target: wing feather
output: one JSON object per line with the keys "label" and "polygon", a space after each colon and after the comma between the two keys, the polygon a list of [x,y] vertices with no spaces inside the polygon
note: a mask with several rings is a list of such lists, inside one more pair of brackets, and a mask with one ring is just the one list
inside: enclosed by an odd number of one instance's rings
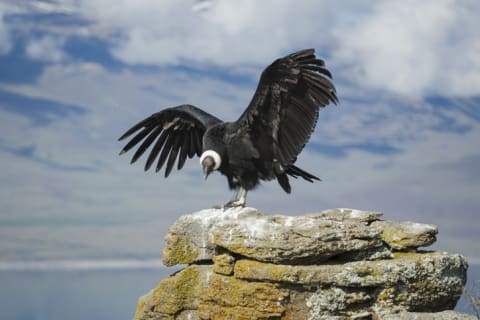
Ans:
{"label": "wing feather", "polygon": [[191,131],[189,134],[189,139],[190,143],[189,144],[188,157],[191,158],[195,156],[196,152],[196,141],[193,133]]}
{"label": "wing feather", "polygon": [[[317,123],[319,109],[331,103],[336,104],[338,100],[335,88],[331,80],[331,72],[325,68],[325,62],[315,57],[315,49],[308,49],[297,52],[275,61],[263,71],[256,91],[248,107],[237,121],[240,128],[245,128],[257,141],[261,141],[266,145],[258,146],[264,158],[270,156],[274,159],[264,159],[272,162],[276,159],[286,168],[295,162],[298,155],[308,141]],[[290,173],[299,172],[291,169]]]}
{"label": "wing feather", "polygon": [[134,163],[145,151],[152,143],[158,136],[163,129],[163,128],[159,126],[154,128],[154,129],[143,142],[137,150],[131,160],[131,163]]}
{"label": "wing feather", "polygon": [[202,141],[200,136],[195,134],[193,136],[195,140],[195,152],[198,157],[200,157],[202,152]]}
{"label": "wing feather", "polygon": [[120,141],[129,136],[133,133],[137,131],[141,128],[145,128],[147,127],[147,123],[151,121],[151,119],[150,118],[146,118],[135,125],[125,132],[118,140]]}
{"label": "wing feather", "polygon": [[177,169],[180,170],[182,169],[184,165],[187,158],[188,154],[190,139],[190,138],[185,136],[188,134],[184,132],[182,137],[181,140],[182,142],[180,154],[178,160]]}
{"label": "wing feather", "polygon": [[326,69],[326,68],[315,65],[305,65],[304,67],[305,69],[310,71],[311,72],[318,72],[330,78],[332,77],[332,76],[329,70]]}
{"label": "wing feather", "polygon": [[127,152],[135,145],[151,132],[154,128],[152,127],[149,127],[145,128],[134,136],[125,146],[122,150],[121,149],[120,155]]}
{"label": "wing feather", "polygon": [[176,160],[179,152],[180,146],[180,140],[181,136],[178,134],[174,136],[174,140],[172,146],[168,159],[167,164],[165,171],[165,178],[169,176]]}
{"label": "wing feather", "polygon": [[175,138],[175,135],[169,135],[167,138],[167,139],[158,159],[157,165],[155,170],[156,172],[160,171],[164,164],[172,148],[173,143]]}
{"label": "wing feather", "polygon": [[157,140],[149,155],[145,164],[144,170],[147,172],[155,160],[163,146],[167,137],[168,137],[168,130],[163,130],[160,136]]}
{"label": "wing feather", "polygon": [[202,151],[202,141],[203,135],[208,128],[221,122],[221,120],[196,107],[189,105],[181,105],[179,106],[165,109],[159,112],[155,113],[139,122],[126,131],[118,140],[122,140],[134,134],[133,138],[125,145],[120,154],[127,152],[142,141],[132,158],[131,163],[135,163],[153,143],[153,146],[147,159],[145,165],[145,171],[149,170],[153,163],[158,159],[156,169],[157,173],[167,161],[164,177],[168,177],[172,170],[177,157],[178,163],[177,167],[179,170],[183,167],[187,157],[192,158],[195,154],[200,156]]}

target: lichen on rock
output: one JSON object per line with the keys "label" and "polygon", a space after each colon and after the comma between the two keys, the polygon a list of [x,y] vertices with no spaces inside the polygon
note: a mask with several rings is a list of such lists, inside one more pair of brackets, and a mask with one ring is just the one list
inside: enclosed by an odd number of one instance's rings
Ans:
{"label": "lichen on rock", "polygon": [[279,318],[285,313],[285,306],[288,296],[288,291],[282,288],[277,284],[266,282],[250,282],[218,274],[214,274],[209,277],[207,286],[202,288],[200,293],[202,302],[198,309],[199,319],[266,319]]}
{"label": "lichen on rock", "polygon": [[214,272],[225,275],[232,275],[234,270],[235,258],[229,254],[221,254],[213,256],[212,260],[214,265]]}
{"label": "lichen on rock", "polygon": [[165,238],[166,244],[163,251],[163,263],[167,266],[173,266],[179,264],[187,264],[207,260],[211,260],[215,252],[215,245],[208,241],[209,234],[213,226],[224,220],[245,219],[253,218],[260,214],[256,209],[250,208],[232,208],[227,210],[219,209],[206,209],[192,214],[181,216],[169,230]]}
{"label": "lichen on rock", "polygon": [[378,227],[382,230],[382,238],[393,250],[411,250],[416,248],[429,246],[435,242],[438,229],[435,225],[423,224],[408,221],[406,222],[376,221],[372,223],[372,225]]}
{"label": "lichen on rock", "polygon": [[356,252],[366,250],[374,250],[382,248],[383,243],[378,230],[349,220],[339,221],[301,217],[287,218],[283,216],[260,216],[253,221],[245,220],[228,220],[218,223],[211,229],[209,241],[219,247],[224,248],[232,253],[260,261],[279,263],[317,263],[321,261],[325,261],[334,256],[350,252]]}
{"label": "lichen on rock", "polygon": [[382,320],[478,320],[478,318],[474,316],[463,314],[458,313],[453,311],[445,311],[433,313],[411,312],[406,312],[405,311],[395,314],[386,314],[379,317]]}
{"label": "lichen on rock", "polygon": [[156,319],[162,317],[167,319],[176,315],[185,310],[196,310],[198,306],[200,288],[204,286],[205,281],[212,272],[210,267],[205,265],[191,265],[167,278],[163,279],[156,288],[152,290],[147,294],[139,299],[135,315],[135,319]]}
{"label": "lichen on rock", "polygon": [[180,217],[167,233],[163,259],[165,265],[188,264],[186,268],[161,281],[155,289],[139,299],[135,319],[195,320],[220,319],[306,319],[310,320],[333,319],[406,319],[410,316],[415,319],[470,319],[466,316],[444,311],[454,307],[463,290],[468,265],[462,256],[439,251],[431,252],[419,251],[419,247],[427,246],[434,242],[438,231],[435,226],[408,222],[380,221],[382,213],[349,209],[336,209],[300,216],[265,215],[252,208],[237,208],[223,211],[212,209]]}

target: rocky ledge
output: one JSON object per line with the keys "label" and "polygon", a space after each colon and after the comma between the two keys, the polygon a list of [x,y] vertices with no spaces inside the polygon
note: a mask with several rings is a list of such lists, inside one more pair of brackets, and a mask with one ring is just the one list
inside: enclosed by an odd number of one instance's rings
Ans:
{"label": "rocky ledge", "polygon": [[303,319],[476,319],[452,311],[463,290],[466,280],[467,262],[462,256],[439,251],[421,251],[417,248],[428,246],[435,242],[438,231],[436,226],[411,222],[381,221],[382,213],[347,209],[336,209],[299,216],[265,215],[252,208],[238,208],[226,210],[209,209],[180,217],[167,233],[163,259],[166,266],[184,264],[188,266],[160,282],[157,287],[139,299],[135,319]]}

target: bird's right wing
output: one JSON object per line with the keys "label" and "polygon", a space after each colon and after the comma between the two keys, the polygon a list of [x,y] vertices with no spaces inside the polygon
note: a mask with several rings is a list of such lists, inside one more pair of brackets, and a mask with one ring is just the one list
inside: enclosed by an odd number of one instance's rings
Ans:
{"label": "bird's right wing", "polygon": [[143,141],[133,156],[131,162],[133,163],[155,142],[146,162],[144,170],[147,171],[158,157],[156,172],[160,171],[166,160],[165,178],[169,175],[178,156],[178,170],[182,169],[187,157],[192,158],[195,154],[200,157],[202,150],[202,138],[207,128],[221,122],[221,120],[192,105],[180,105],[180,106],[169,108],[153,114],[138,123],[124,133],[119,139],[119,141],[124,139],[136,133],[120,152],[122,154],[127,152],[141,141]]}

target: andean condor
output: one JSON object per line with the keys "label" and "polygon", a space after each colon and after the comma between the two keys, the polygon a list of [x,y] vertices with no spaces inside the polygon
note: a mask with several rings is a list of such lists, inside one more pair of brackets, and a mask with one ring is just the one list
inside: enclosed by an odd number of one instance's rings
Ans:
{"label": "andean condor", "polygon": [[[307,49],[286,56],[275,61],[263,71],[256,91],[249,105],[237,121],[225,122],[206,112],[192,105],[182,105],[165,109],[150,116],[136,124],[122,135],[118,140],[122,140],[136,133],[120,152],[122,155],[143,140],[133,156],[131,163],[135,162],[149,146],[153,145],[145,165],[146,172],[157,159],[156,169],[157,173],[166,162],[165,177],[170,174],[177,158],[179,171],[187,159],[199,155],[205,178],[213,171],[217,170],[227,177],[229,188],[234,191],[234,197],[224,206],[245,206],[247,192],[257,186],[261,180],[271,180],[276,179],[285,192],[291,192],[288,176],[296,178],[301,177],[310,182],[320,179],[294,165],[298,155],[308,140],[316,125],[319,109],[330,103],[338,103],[335,88],[331,81],[331,74],[325,67],[324,61],[316,58],[313,49]],[[238,192],[243,189],[240,198]]]}

